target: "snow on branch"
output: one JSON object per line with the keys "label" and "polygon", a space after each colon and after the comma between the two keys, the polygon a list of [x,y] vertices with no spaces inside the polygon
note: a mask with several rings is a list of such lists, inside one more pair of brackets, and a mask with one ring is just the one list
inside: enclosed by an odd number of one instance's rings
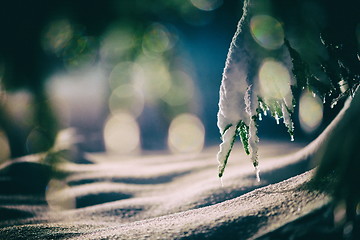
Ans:
{"label": "snow on branch", "polygon": [[[286,22],[289,15],[285,13],[280,20],[272,16],[271,10],[265,11],[249,0],[244,0],[243,14],[238,24],[228,52],[220,88],[218,119],[217,125],[220,131],[222,141],[217,157],[219,164],[219,178],[223,175],[231,151],[237,137],[240,138],[246,154],[251,156],[252,162],[257,172],[257,177],[259,181],[258,150],[257,121],[261,121],[263,115],[271,114],[279,125],[281,118],[286,127],[292,141],[294,140],[294,125],[292,119],[295,103],[292,91],[295,87],[306,93],[312,93],[313,97],[321,100],[316,102],[319,106],[328,99],[332,108],[342,97],[353,97],[360,82],[357,65],[351,62],[358,62],[358,54],[347,50],[352,46],[345,34],[340,43],[331,33],[331,28],[315,28],[307,21],[302,21],[302,16],[298,14],[297,8],[289,9],[299,22],[302,31],[306,31],[308,39],[299,45],[299,34],[294,34],[292,22],[288,22],[289,26],[285,27]],[[289,34],[285,34],[285,29],[290,29]],[[310,44],[315,42],[319,44],[315,47]],[[329,17],[333,16],[330,10]],[[275,1],[273,8],[277,7]],[[301,5],[301,1],[296,3]],[[326,10],[326,5],[322,7]]]}
{"label": "snow on branch", "polygon": [[[224,68],[220,90],[220,95],[218,117],[218,125],[221,135],[222,142],[217,157],[219,164],[219,177],[222,177],[228,159],[236,138],[239,137],[246,153],[251,156],[252,163],[257,170],[258,177],[258,149],[257,144],[259,140],[257,134],[257,126],[256,121],[261,119],[261,114],[266,115],[268,111],[279,121],[280,117],[284,119],[284,123],[288,129],[292,139],[294,127],[291,118],[291,114],[293,110],[293,97],[290,86],[291,81],[291,77],[289,72],[283,63],[271,58],[265,58],[267,51],[273,51],[280,48],[283,44],[284,38],[283,30],[277,26],[281,25],[277,21],[277,20],[269,16],[258,15],[254,16],[249,11],[249,1],[244,1],[243,14],[237,26],[237,29],[231,43]],[[266,39],[261,35],[261,24],[268,24],[267,28],[271,30],[274,34]]]}

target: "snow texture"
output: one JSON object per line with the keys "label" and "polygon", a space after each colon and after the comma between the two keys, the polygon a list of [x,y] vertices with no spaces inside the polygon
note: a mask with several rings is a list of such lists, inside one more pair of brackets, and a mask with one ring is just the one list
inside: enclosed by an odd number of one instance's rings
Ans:
{"label": "snow texture", "polygon": [[[252,167],[238,161],[231,164],[223,181],[224,186],[220,187],[219,180],[213,176],[216,163],[211,159],[217,149],[207,149],[199,155],[172,155],[156,154],[127,158],[106,154],[92,154],[87,157],[94,164],[77,164],[66,162],[57,167],[61,177],[55,176],[46,184],[49,169],[44,165],[36,162],[36,156],[23,158],[0,166],[0,239],[145,239],[251,239],[264,234],[298,218],[327,203],[328,198],[322,194],[301,190],[299,187],[310,179],[311,173],[306,173],[292,179],[282,181],[308,170],[307,162],[293,157],[292,153],[300,149],[302,145],[286,143],[268,143],[262,142],[261,153],[264,157],[262,168],[262,182],[256,182]],[[232,158],[244,157],[244,153],[235,148]]]}

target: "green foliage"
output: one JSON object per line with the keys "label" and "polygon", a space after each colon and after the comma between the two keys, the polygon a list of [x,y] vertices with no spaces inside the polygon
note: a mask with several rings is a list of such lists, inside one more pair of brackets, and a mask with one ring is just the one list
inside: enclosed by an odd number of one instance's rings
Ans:
{"label": "green foliage", "polygon": [[[285,38],[285,43],[290,55],[292,63],[292,71],[296,81],[296,86],[300,89],[307,89],[325,99],[327,96],[331,96],[332,105],[335,105],[339,99],[350,96],[354,96],[355,91],[359,84],[360,80],[360,75],[353,71],[341,61],[344,54],[339,50],[335,54],[331,44],[323,43],[328,53],[332,57],[326,60],[320,57],[320,68],[327,77],[326,81],[320,81],[316,74],[310,70],[309,64],[303,60],[301,56],[291,45],[289,41]],[[319,38],[321,38],[320,34]]]}
{"label": "green foliage", "polygon": [[[222,165],[219,165],[218,174],[218,175],[220,179],[223,175],[225,168],[227,164],[228,159],[232,150],[235,140],[237,135],[235,135],[237,134],[233,135],[230,143],[230,147],[226,154],[224,162]],[[224,134],[232,125],[231,124],[227,126],[225,132],[224,130]]]}
{"label": "green foliage", "polygon": [[244,149],[246,154],[248,155],[250,154],[249,145],[249,126],[248,126],[242,121],[240,121],[237,127],[237,135],[239,135]]}
{"label": "green foliage", "polygon": [[[247,155],[251,154],[250,153],[249,142],[249,126],[244,123],[244,121],[239,121],[237,125],[236,126],[234,134],[231,137],[229,150],[226,153],[223,164],[222,163],[219,167],[219,177],[222,177],[223,173],[228,161],[228,159],[232,150],[234,144],[237,137],[239,137],[242,143],[244,149]],[[226,132],[230,130],[230,128],[234,125],[230,124],[225,127],[223,134],[222,132],[222,136],[224,136]],[[257,166],[257,164],[254,163],[254,166]]]}

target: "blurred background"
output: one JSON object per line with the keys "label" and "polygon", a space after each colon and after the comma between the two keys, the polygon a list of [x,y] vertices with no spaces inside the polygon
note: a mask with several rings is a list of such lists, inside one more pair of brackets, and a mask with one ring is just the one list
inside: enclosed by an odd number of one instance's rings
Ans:
{"label": "blurred background", "polygon": [[[106,151],[124,155],[145,153],[149,151],[169,151],[175,153],[198,153],[205,147],[220,144],[217,119],[219,88],[228,48],[242,13],[243,0],[155,0],[151,1],[129,0],[59,0],[47,1],[37,0],[31,1],[13,0],[2,2],[0,6],[0,147],[0,160],[48,150],[53,144],[58,130],[71,127],[76,129],[78,136],[77,143],[82,150],[88,152]],[[298,118],[299,110],[295,110],[295,141],[306,141],[318,134],[323,117],[332,114],[323,109],[322,100],[313,97],[311,93],[306,93],[301,96],[305,111],[302,118]],[[266,118],[259,125],[260,138],[290,139],[283,125],[276,125],[274,119]],[[309,106],[313,108],[314,117],[307,119]]]}

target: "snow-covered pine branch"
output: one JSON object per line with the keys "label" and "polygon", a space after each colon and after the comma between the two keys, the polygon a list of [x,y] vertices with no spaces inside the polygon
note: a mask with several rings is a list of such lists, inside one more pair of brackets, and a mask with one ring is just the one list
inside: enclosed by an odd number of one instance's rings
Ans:
{"label": "snow-covered pine branch", "polygon": [[[219,164],[219,177],[222,177],[231,151],[237,136],[239,136],[246,153],[251,155],[252,162],[257,171],[257,178],[259,182],[258,153],[257,119],[261,120],[261,114],[266,115],[268,111],[275,117],[278,123],[280,118],[284,118],[284,122],[293,140],[293,124],[291,118],[291,114],[293,110],[293,97],[290,86],[292,82],[292,78],[285,64],[272,58],[268,58],[269,52],[276,51],[286,55],[283,45],[284,41],[284,33],[279,22],[275,19],[266,15],[254,15],[251,11],[251,7],[248,0],[244,0],[243,14],[238,24],[237,29],[231,43],[227,57],[221,83],[218,118],[218,125],[221,135],[222,142],[217,157]],[[268,29],[262,30],[262,24],[266,24]],[[262,31],[269,31],[264,34],[272,34],[264,37]],[[289,55],[284,57],[289,60]]]}
{"label": "snow-covered pine branch", "polygon": [[[243,13],[229,48],[221,83],[219,104],[218,123],[222,141],[217,157],[219,164],[219,178],[223,175],[232,148],[237,137],[241,140],[246,154],[250,155],[258,176],[258,150],[257,121],[262,119],[262,115],[269,113],[275,118],[278,124],[282,118],[292,140],[294,140],[294,125],[292,119],[295,103],[292,91],[295,87],[301,91],[309,92],[323,100],[323,104],[327,99],[331,104],[331,108],[341,99],[349,96],[353,98],[360,82],[359,63],[359,55],[354,44],[354,36],[352,31],[341,34],[333,27],[335,23],[341,27],[349,24],[353,27],[358,26],[351,14],[342,20],[333,16],[337,8],[343,8],[350,12],[354,11],[345,4],[338,6],[326,2],[314,1],[315,5],[322,9],[321,16],[329,18],[325,26],[321,19],[315,19],[311,22],[306,21],[310,18],[298,9],[307,5],[302,1],[269,1],[271,8],[261,1],[251,0],[244,0]],[[317,17],[319,12],[314,13],[307,13]]]}

